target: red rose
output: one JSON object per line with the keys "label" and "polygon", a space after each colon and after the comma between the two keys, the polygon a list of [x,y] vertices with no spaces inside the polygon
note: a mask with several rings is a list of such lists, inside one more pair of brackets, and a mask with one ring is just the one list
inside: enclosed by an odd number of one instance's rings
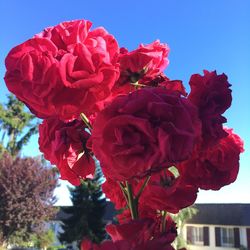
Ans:
{"label": "red rose", "polygon": [[111,200],[114,204],[116,209],[118,210],[126,207],[127,204],[121,189],[118,183],[118,182],[111,180],[113,179],[106,178],[106,180],[102,185],[102,190],[105,194],[106,197]]}
{"label": "red rose", "polygon": [[145,242],[151,238],[154,227],[154,221],[151,219],[136,219],[138,220],[133,220],[127,223],[126,223],[119,225],[109,224],[111,225],[106,226],[106,230],[114,242],[124,240],[129,241],[133,247],[134,246],[139,245]]}
{"label": "red rose", "polygon": [[109,240],[107,240],[103,242],[99,245],[95,244],[91,246],[88,247],[90,248],[83,248],[80,250],[154,250],[158,249],[163,250],[174,250],[174,248],[168,243],[166,243],[164,239],[154,239],[149,241],[148,241],[141,245],[133,247],[131,246],[130,242],[124,240],[115,242],[113,242]]}
{"label": "red rose", "polygon": [[174,250],[174,249],[171,245],[167,243],[163,240],[161,239],[156,239],[158,240],[153,239],[146,242],[144,244],[133,247],[131,245],[128,241],[120,241],[114,242],[107,240],[109,241],[105,241],[99,246],[95,246],[97,247],[93,249],[96,250],[154,250],[158,249],[163,250]]}
{"label": "red rose", "polygon": [[112,90],[113,97],[121,94],[125,94],[134,91],[135,87],[129,83],[135,83],[137,82],[144,85],[152,86],[153,83],[157,77],[157,80],[155,81],[162,80],[161,77],[158,79],[163,73],[168,64],[168,58],[169,49],[166,44],[162,44],[157,40],[150,44],[146,45],[141,44],[136,50],[130,52],[129,53],[127,49],[123,48],[120,49],[119,59],[120,67],[120,77]]}
{"label": "red rose", "polygon": [[[130,242],[126,241],[121,241],[113,242],[109,240],[105,240],[107,241],[102,242],[101,245],[96,245],[94,249],[95,250],[129,250],[127,249],[132,250],[136,250],[131,246]],[[90,250],[92,250],[91,248]]]}
{"label": "red rose", "polygon": [[54,27],[48,28],[33,38],[16,47],[10,51],[6,59],[6,66],[7,70],[5,78],[7,86],[21,101],[25,102],[32,112],[36,115],[41,118],[59,117],[60,119],[67,120],[78,118],[81,112],[90,115],[102,108],[104,99],[108,97],[113,86],[119,75],[119,71],[117,62],[118,48],[116,40],[102,28],[89,31],[91,24],[89,21],[80,20],[78,21],[64,22]]}
{"label": "red rose", "polygon": [[120,67],[121,76],[120,77],[119,82],[124,83],[134,83],[144,78],[148,79],[152,79],[161,73],[167,66],[169,62],[167,57],[169,52],[169,48],[166,44],[162,44],[157,40],[150,44],[146,45],[141,44],[138,49],[130,52],[123,50],[119,57]]}
{"label": "red rose", "polygon": [[163,220],[163,219],[161,211],[158,210],[158,215],[155,220],[156,222],[156,226],[153,235],[155,239],[160,238],[165,238],[165,241],[169,243],[172,243],[175,239],[177,236],[177,230],[176,223],[175,223],[170,215],[167,215],[165,218],[165,227],[163,230],[163,224],[162,226]]}
{"label": "red rose", "polygon": [[48,120],[44,120],[42,124],[39,127],[39,145],[40,151],[44,153],[44,157],[48,160],[53,164],[57,165],[61,175],[61,178],[69,181],[74,185],[80,185],[80,178],[85,178],[89,175],[94,175],[95,169],[95,164],[93,160],[85,146],[88,139],[90,135],[84,130],[84,126],[81,121],[75,120],[69,123],[65,123],[57,119],[50,119]]}
{"label": "red rose", "polygon": [[234,182],[236,179],[239,169],[239,156],[242,151],[243,153],[243,142],[238,135],[234,134],[231,129],[226,129],[228,136],[222,139],[215,145],[205,150],[195,151],[192,158],[180,164],[180,169],[186,169],[186,181],[193,183],[202,189],[209,190],[207,189],[218,190],[224,186]]}
{"label": "red rose", "polygon": [[159,238],[155,238],[149,241],[148,241],[144,244],[135,248],[135,250],[153,250],[157,249],[166,250],[175,250],[171,245],[169,242],[167,242],[165,237],[161,237]]}
{"label": "red rose", "polygon": [[109,240],[107,240],[103,241],[100,245],[92,243],[90,240],[86,239],[81,242],[81,250],[126,250],[130,249],[132,250],[130,242],[126,241],[123,241],[113,242]]}
{"label": "red rose", "polygon": [[92,148],[95,155],[99,159],[105,173],[108,177],[114,180],[126,180],[136,176],[141,177],[151,172],[162,168],[162,166],[171,166],[172,163],[181,161],[185,159],[191,154],[197,134],[199,134],[199,123],[197,116],[196,108],[186,99],[174,92],[161,88],[145,88],[124,96],[118,96],[112,103],[99,113],[93,125],[92,138]]}
{"label": "red rose", "polygon": [[198,107],[199,111],[199,116],[202,122],[202,128],[204,143],[205,144],[215,143],[219,139],[224,137],[227,135],[222,128],[222,124],[226,122],[226,119],[221,115],[230,107],[232,99],[230,85],[225,74],[217,75],[216,71],[211,72],[207,71],[204,71],[204,77],[198,74],[192,75],[189,83],[191,87],[191,91],[188,97],[189,100]]}
{"label": "red rose", "polygon": [[156,224],[150,219],[141,219],[139,220],[133,220],[128,223],[120,225],[108,225],[106,228],[108,233],[111,235],[112,241],[108,240],[103,242],[99,245],[93,244],[91,242],[84,240],[81,245],[81,250],[135,250],[154,250],[158,249],[165,250],[174,250],[171,244],[176,236],[176,229],[172,230],[167,227],[174,222],[172,220],[168,220],[166,224],[166,232],[162,233],[155,234],[153,231]]}
{"label": "red rose", "polygon": [[55,107],[52,101],[52,96],[63,87],[59,83],[59,73],[58,62],[55,57],[58,51],[55,45],[49,40],[41,38],[33,38],[18,46],[12,49],[5,60],[7,71],[5,77],[5,81],[9,91],[13,92],[17,97],[29,107],[32,112],[40,117],[47,116],[44,114],[53,114],[56,112]]}
{"label": "red rose", "polygon": [[156,210],[162,210],[167,211],[171,213],[178,213],[180,209],[182,209],[191,205],[194,203],[197,197],[198,188],[192,185],[186,183],[182,177],[182,173],[176,178],[169,170],[165,169],[160,172],[156,173],[152,175],[148,184],[141,196],[140,203],[149,207]]}
{"label": "red rose", "polygon": [[95,244],[88,239],[86,238],[84,238],[81,242],[80,246],[80,250],[94,250],[96,244]]}
{"label": "red rose", "polygon": [[176,236],[176,229],[174,233],[170,231],[166,231],[158,234],[154,234],[154,228],[156,225],[153,220],[149,219],[142,219],[138,220],[134,220],[129,222],[125,224],[117,225],[110,225],[106,227],[106,231],[108,232],[112,239],[114,243],[123,242],[130,242],[130,249],[137,250],[152,250],[159,249],[168,250],[172,250],[171,244]]}
{"label": "red rose", "polygon": [[211,72],[204,70],[204,76],[197,74],[192,75],[189,82],[191,89],[191,91],[188,97],[191,102],[198,106],[201,117],[206,116],[222,114],[231,106],[232,99],[230,85],[225,74],[217,75],[216,71]]}
{"label": "red rose", "polygon": [[52,41],[61,52],[67,51],[69,47],[78,43],[84,43],[88,35],[89,30],[93,24],[89,21],[85,20],[75,20],[73,21],[69,21],[63,22],[55,26],[50,27],[46,28],[40,33],[35,35],[35,37],[42,37]]}
{"label": "red rose", "polygon": [[187,96],[187,93],[183,84],[182,85],[182,81],[178,80],[168,80],[170,79],[163,81],[158,84],[158,86],[160,86],[165,88],[169,90],[175,91],[184,96]]}

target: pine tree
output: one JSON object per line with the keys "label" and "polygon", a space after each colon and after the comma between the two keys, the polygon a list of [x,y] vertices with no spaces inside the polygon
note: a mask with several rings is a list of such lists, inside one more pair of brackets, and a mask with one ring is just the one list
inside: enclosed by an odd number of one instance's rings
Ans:
{"label": "pine tree", "polygon": [[62,243],[71,243],[76,241],[79,245],[83,238],[87,238],[96,243],[100,243],[106,236],[105,229],[105,223],[103,222],[103,218],[105,211],[106,204],[106,200],[103,195],[99,182],[101,176],[97,176],[94,180],[87,180],[83,181],[81,185],[74,188],[70,188],[71,199],[74,206],[69,207],[65,207],[61,210],[69,216],[62,220],[63,224],[62,229],[65,231],[59,235],[59,238]]}
{"label": "pine tree", "polygon": [[25,105],[14,97],[13,95],[7,95],[8,100],[5,106],[0,103],[0,129],[1,133],[0,148],[0,152],[6,150],[13,155],[17,155],[19,153],[23,146],[27,144],[29,140],[32,135],[37,133],[37,122],[33,122],[36,120],[34,115],[29,112],[25,110]]}

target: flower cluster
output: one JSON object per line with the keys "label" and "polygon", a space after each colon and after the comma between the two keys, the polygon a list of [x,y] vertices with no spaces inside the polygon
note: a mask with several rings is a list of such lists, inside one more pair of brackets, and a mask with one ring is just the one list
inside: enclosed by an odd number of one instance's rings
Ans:
{"label": "flower cluster", "polygon": [[95,173],[95,157],[99,161],[106,179],[102,189],[106,195],[122,213],[118,215],[119,225],[109,225],[106,229],[112,239],[99,245],[93,244],[86,239],[82,243],[82,250],[125,250],[130,249],[135,250],[174,249],[171,245],[177,235],[175,224],[168,213],[177,213],[182,209],[195,203],[199,189],[209,189],[216,190],[235,181],[239,168],[239,156],[243,149],[243,142],[232,130],[224,127],[226,119],[222,114],[230,107],[232,99],[230,85],[225,74],[219,75],[214,71],[204,71],[204,75],[194,74],[190,79],[191,90],[188,95],[181,81],[170,79],[163,73],[168,64],[169,47],[157,41],[147,45],[141,44],[137,49],[130,52],[124,48],[119,48],[117,41],[103,28],[90,29],[92,23],[83,19],[60,24],[46,29],[32,38],[12,49],[7,56],[5,81],[8,89],[24,102],[37,117],[44,119],[39,128],[39,144],[45,158],[58,167],[62,178],[78,186],[82,178],[92,178]]}

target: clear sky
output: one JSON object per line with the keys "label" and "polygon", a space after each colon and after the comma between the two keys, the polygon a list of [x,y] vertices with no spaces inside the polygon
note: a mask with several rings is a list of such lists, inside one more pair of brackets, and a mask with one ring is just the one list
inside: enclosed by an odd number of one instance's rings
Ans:
{"label": "clear sky", "polygon": [[[172,79],[179,79],[183,80],[188,90],[188,81],[192,73],[202,73],[202,69],[215,70],[219,73],[226,73],[232,85],[233,95],[233,101],[232,106],[226,114],[228,121],[227,126],[232,128],[245,140],[245,152],[241,158],[241,165],[238,178],[235,183],[216,192],[208,191],[201,191],[197,202],[250,202],[250,101],[249,95],[250,85],[250,0],[244,0],[164,0],[152,1],[146,0],[142,1],[128,0],[124,1],[114,0],[107,1],[93,0],[45,0],[41,1],[25,0],[0,0],[0,19],[1,23],[0,36],[0,101],[4,102],[7,91],[3,79],[5,70],[4,59],[10,49],[14,46],[28,39],[46,27],[55,25],[63,21],[77,19],[86,19],[93,22],[93,27],[103,26],[116,37],[120,46],[124,46],[131,50],[137,47],[139,43],[149,43],[157,39],[169,45],[171,50],[170,57],[170,64],[165,73]],[[26,155],[35,155],[39,153],[36,136],[23,152]],[[59,204],[67,204],[69,201],[65,184],[55,192],[59,195]]]}

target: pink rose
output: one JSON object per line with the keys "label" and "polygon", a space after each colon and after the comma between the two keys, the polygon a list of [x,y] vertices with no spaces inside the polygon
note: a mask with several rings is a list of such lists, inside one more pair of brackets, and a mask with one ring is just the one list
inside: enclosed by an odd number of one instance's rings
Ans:
{"label": "pink rose", "polygon": [[121,94],[129,93],[136,88],[129,83],[135,83],[137,82],[144,85],[152,86],[154,80],[158,81],[163,79],[159,79],[159,76],[163,75],[163,71],[167,66],[169,62],[167,56],[168,58],[169,49],[166,44],[162,44],[157,40],[150,44],[146,45],[141,44],[136,50],[130,52],[129,53],[127,49],[123,48],[120,49],[119,59],[120,67],[120,77],[112,90],[113,96]]}
{"label": "pink rose", "polygon": [[152,79],[164,71],[167,66],[169,62],[167,57],[169,52],[169,48],[166,44],[162,44],[157,40],[152,43],[147,45],[141,44],[138,49],[133,51],[129,52],[124,49],[121,52],[119,58],[121,75],[119,81],[121,83],[134,83],[144,78],[148,79]]}
{"label": "pink rose", "polygon": [[103,101],[108,97],[113,86],[119,75],[119,70],[117,62],[118,50],[117,40],[104,29],[100,27],[90,32],[91,22],[83,20],[76,20],[78,21],[65,22],[53,27],[48,28],[31,39],[16,47],[10,51],[6,59],[6,66],[7,70],[5,80],[7,87],[22,101],[27,105],[34,114],[41,118],[59,117],[60,119],[67,120],[78,118],[81,112],[90,115],[103,107]]}
{"label": "pink rose", "polygon": [[5,62],[7,70],[5,77],[5,81],[8,89],[18,97],[18,99],[25,103],[29,107],[32,112],[40,117],[44,117],[48,114],[56,114],[55,106],[52,98],[57,91],[59,92],[62,88],[59,82],[60,81],[58,64],[59,64],[55,57],[58,51],[55,45],[49,40],[42,38],[33,38],[18,46],[12,49],[6,58]]}

